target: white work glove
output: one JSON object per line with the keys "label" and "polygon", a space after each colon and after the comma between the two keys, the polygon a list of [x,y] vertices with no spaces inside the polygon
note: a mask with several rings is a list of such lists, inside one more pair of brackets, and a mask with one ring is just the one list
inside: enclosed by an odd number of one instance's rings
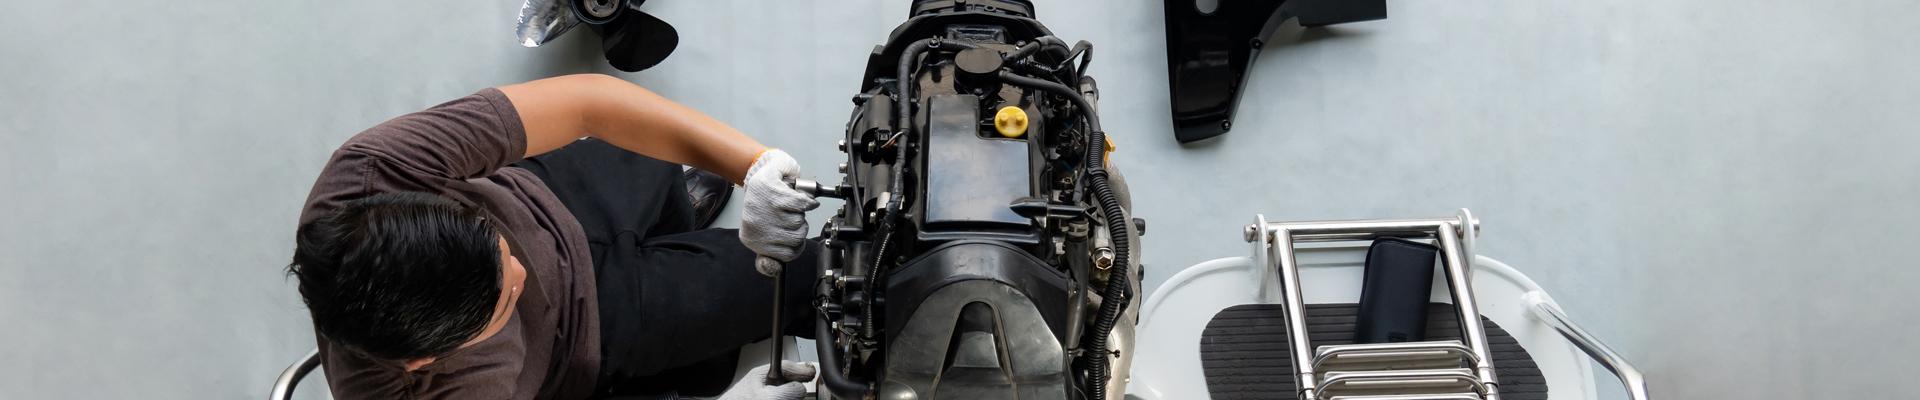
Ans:
{"label": "white work glove", "polygon": [[716,400],[801,400],[806,394],[806,383],[812,381],[816,372],[811,364],[788,361],[781,361],[781,372],[786,381],[773,384],[767,382],[768,365],[757,366],[751,370]]}
{"label": "white work glove", "polygon": [[770,149],[759,156],[748,170],[743,182],[745,201],[739,235],[743,244],[758,254],[755,264],[756,269],[764,275],[772,276],[782,269],[783,263],[797,258],[805,242],[807,226],[804,213],[820,205],[810,194],[797,190],[792,187],[800,172],[800,166],[789,154],[777,149]]}

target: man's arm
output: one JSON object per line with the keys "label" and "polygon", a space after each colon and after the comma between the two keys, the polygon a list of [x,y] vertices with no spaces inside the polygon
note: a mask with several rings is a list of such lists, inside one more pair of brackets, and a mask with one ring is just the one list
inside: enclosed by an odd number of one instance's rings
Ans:
{"label": "man's arm", "polygon": [[791,187],[801,172],[798,163],[783,151],[772,151],[744,134],[704,114],[664,98],[629,82],[605,75],[572,75],[523,83],[499,88],[519,115],[526,137],[526,158],[565,146],[587,134],[624,149],[657,159],[695,167],[725,177],[744,188],[740,236],[743,244],[758,254],[754,267],[770,277],[783,268],[783,263],[798,257],[806,232],[805,212],[819,206],[812,196]]}
{"label": "man's arm", "polygon": [[718,174],[736,183],[742,183],[750,167],[766,147],[739,131],[698,111],[664,98],[635,84],[607,75],[583,74],[544,79],[499,88],[509,99],[520,116],[526,137],[526,158],[560,148],[586,135],[593,136],[623,149],[657,159],[691,166]]}

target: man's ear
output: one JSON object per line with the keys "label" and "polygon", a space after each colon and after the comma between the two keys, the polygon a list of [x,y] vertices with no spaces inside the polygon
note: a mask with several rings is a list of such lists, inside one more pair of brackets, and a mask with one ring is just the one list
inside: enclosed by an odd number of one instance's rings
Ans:
{"label": "man's ear", "polygon": [[417,359],[407,360],[404,365],[406,371],[411,372],[432,363],[438,359],[434,357],[426,357]]}

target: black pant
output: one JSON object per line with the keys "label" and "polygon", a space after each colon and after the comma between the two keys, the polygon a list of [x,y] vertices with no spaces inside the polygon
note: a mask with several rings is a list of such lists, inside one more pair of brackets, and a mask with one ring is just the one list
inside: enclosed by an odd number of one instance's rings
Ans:
{"label": "black pant", "polygon": [[[743,345],[769,338],[773,282],[753,268],[755,254],[741,243],[736,229],[698,229],[679,165],[644,157],[590,138],[515,165],[539,175],[586,230],[596,274],[603,360],[597,393],[605,393],[630,381],[662,374],[670,370],[730,354]],[[812,337],[812,287],[817,277],[818,243],[810,243],[800,257],[786,266],[783,317],[787,335]]]}

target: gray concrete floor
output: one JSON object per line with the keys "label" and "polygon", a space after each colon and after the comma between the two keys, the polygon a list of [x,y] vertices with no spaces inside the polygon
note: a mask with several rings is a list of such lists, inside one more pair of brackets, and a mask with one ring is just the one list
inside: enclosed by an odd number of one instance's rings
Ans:
{"label": "gray concrete floor", "polygon": [[[1188,148],[1170,139],[1159,1],[1040,1],[1041,18],[1063,38],[1095,42],[1104,113],[1149,231],[1145,244],[1149,288],[1188,264],[1244,252],[1237,230],[1257,212],[1279,219],[1437,216],[1472,207],[1486,223],[1481,250],[1534,276],[1578,318],[1642,366],[1662,399],[1902,398],[1900,373],[1920,367],[1910,291],[1920,285],[1920,267],[1896,256],[1920,226],[1920,160],[1911,154],[1920,141],[1920,24],[1911,23],[1920,2],[1880,0],[1839,3],[1709,0],[1679,2],[1391,1],[1391,19],[1278,38],[1259,61],[1233,134]],[[282,2],[141,0],[112,2],[14,2],[0,32],[0,276],[0,398],[258,398],[281,367],[313,346],[293,285],[283,276],[297,205],[329,149],[368,125],[488,86],[598,68],[597,40],[580,33],[538,50],[517,47],[510,32],[518,1]],[[816,175],[826,177],[865,55],[904,15],[905,1],[656,1],[647,6],[681,29],[682,49],[657,70],[626,76],[791,151]]]}

